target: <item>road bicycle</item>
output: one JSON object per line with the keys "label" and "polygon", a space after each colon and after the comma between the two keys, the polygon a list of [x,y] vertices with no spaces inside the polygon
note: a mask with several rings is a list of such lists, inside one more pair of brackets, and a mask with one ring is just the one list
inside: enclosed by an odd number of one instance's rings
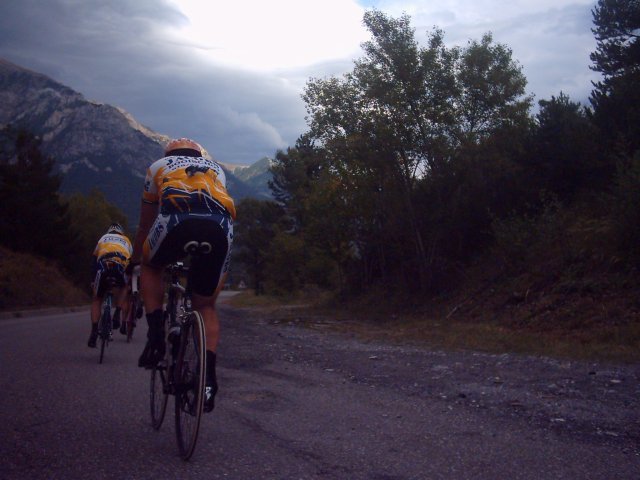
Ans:
{"label": "road bicycle", "polygon": [[[190,290],[189,268],[180,261],[166,267],[165,271],[170,277],[167,294],[167,303],[163,316],[166,346],[164,358],[152,369],[150,389],[150,406],[152,425],[155,430],[159,430],[164,420],[169,395],[175,396],[175,427],[178,447],[180,455],[186,461],[192,456],[196,445],[203,409],[205,390],[205,355],[206,349],[204,324],[201,314],[192,309]],[[182,286],[181,279],[187,277],[186,287]]]}
{"label": "road bicycle", "polygon": [[101,314],[98,323],[98,336],[100,341],[99,358],[99,364],[103,364],[104,355],[106,347],[112,340],[112,334],[113,320],[112,316],[113,296],[112,290],[116,285],[116,280],[111,276],[107,276],[105,280],[107,284],[106,292],[102,302]]}
{"label": "road bicycle", "polygon": [[130,288],[131,288],[129,299],[129,306],[126,317],[123,321],[120,332],[126,335],[126,339],[128,343],[131,342],[132,337],[137,321],[142,315],[142,301],[139,290],[139,278],[140,266],[135,266],[131,276]]}

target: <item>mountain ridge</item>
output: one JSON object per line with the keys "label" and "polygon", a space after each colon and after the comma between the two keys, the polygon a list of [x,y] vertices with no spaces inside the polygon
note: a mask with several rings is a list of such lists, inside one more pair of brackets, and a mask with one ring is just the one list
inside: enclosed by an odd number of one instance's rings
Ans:
{"label": "mountain ridge", "polygon": [[[137,225],[142,187],[146,169],[151,163],[163,155],[163,146],[171,137],[154,131],[136,120],[133,115],[121,108],[87,99],[80,93],[42,74],[25,68],[0,58],[0,127],[24,128],[40,138],[43,153],[54,158],[57,172],[62,176],[62,194],[87,193],[95,188],[103,191],[107,199],[124,211],[131,225]],[[231,195],[238,200],[247,197],[263,198],[265,193],[235,176],[232,170],[223,166],[227,177],[227,186]]]}

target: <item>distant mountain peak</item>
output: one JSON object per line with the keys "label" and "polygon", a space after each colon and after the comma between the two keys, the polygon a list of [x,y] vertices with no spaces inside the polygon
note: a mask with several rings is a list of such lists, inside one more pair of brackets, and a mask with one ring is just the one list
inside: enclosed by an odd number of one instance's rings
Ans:
{"label": "distant mountain peak", "polygon": [[[0,58],[0,126],[10,125],[16,128],[24,128],[42,139],[41,150],[55,159],[58,172],[63,176],[62,190],[66,193],[87,192],[95,188],[102,191],[107,199],[123,210],[133,226],[137,222],[144,175],[148,166],[163,155],[164,147],[171,137],[156,132],[138,122],[131,114],[124,109],[95,101],[89,101],[80,93],[44,75],[19,66]],[[269,195],[265,183],[256,183],[254,177],[248,183],[236,177],[229,165],[227,178],[229,192],[236,199],[247,197],[262,198]],[[253,176],[269,171],[267,166]],[[254,164],[240,171],[258,168]],[[205,149],[203,155],[208,158],[213,158]]]}
{"label": "distant mountain peak", "polygon": [[149,137],[155,140],[160,144],[163,145],[169,142],[172,139],[169,136],[157,133],[145,126],[140,123],[127,111],[120,107],[115,107],[126,119],[131,127]]}
{"label": "distant mountain peak", "polygon": [[224,162],[217,162],[227,170],[233,173],[234,173],[238,170],[240,170],[249,167],[249,165],[237,164],[232,164]]}
{"label": "distant mountain peak", "polygon": [[234,170],[234,174],[242,180],[246,181],[258,176],[262,175],[268,172],[274,161],[274,160],[268,157],[264,157],[253,164],[246,166],[239,166]]}

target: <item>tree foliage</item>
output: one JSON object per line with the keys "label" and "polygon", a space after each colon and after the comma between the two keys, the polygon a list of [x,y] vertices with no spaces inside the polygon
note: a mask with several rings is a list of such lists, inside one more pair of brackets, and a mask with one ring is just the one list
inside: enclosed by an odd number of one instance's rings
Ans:
{"label": "tree foliage", "polygon": [[[355,62],[354,70],[342,78],[310,79],[305,92],[310,127],[306,141],[317,142],[324,158],[323,174],[311,191],[331,195],[323,201],[316,197],[313,208],[331,207],[332,225],[344,225],[339,231],[347,233],[339,251],[351,253],[338,261],[343,269],[350,270],[360,259],[359,278],[368,282],[377,277],[383,281],[400,281],[420,290],[428,289],[433,283],[441,245],[449,242],[447,236],[455,227],[444,230],[439,220],[446,216],[446,201],[456,194],[456,178],[464,174],[464,166],[487,163],[486,150],[507,147],[489,139],[508,129],[526,129],[529,123],[527,114],[531,99],[524,95],[525,79],[507,47],[494,44],[490,34],[485,35],[480,42],[472,41],[464,48],[446,48],[442,31],[436,29],[429,34],[425,47],[418,44],[408,16],[393,19],[376,10],[365,13],[364,22],[373,38],[362,46],[366,55]],[[487,214],[481,211],[482,221],[473,223],[473,228],[480,228],[488,222]],[[287,164],[276,159],[276,168],[287,170]],[[494,186],[492,182],[475,186],[487,189]],[[463,215],[455,220],[464,222]]]}
{"label": "tree foliage", "polygon": [[274,202],[246,198],[237,204],[238,218],[234,227],[234,259],[243,264],[250,276],[257,295],[263,293],[266,276],[267,261],[269,257],[271,245],[278,232],[283,228],[284,217],[282,208]]}
{"label": "tree foliage", "polygon": [[559,255],[555,265],[567,265],[580,259],[629,258],[638,237],[638,157],[630,154],[637,139],[637,59],[637,1],[600,0],[594,12],[598,50],[592,57],[604,80],[595,86],[590,110],[561,93],[539,103],[538,113],[531,114],[532,97],[526,93],[526,78],[508,46],[495,43],[490,32],[462,47],[446,47],[442,30],[428,31],[426,41],[418,42],[407,14],[395,19],[375,10],[366,12],[363,21],[371,35],[351,71],[340,77],[310,78],[303,93],[309,127],[292,148],[277,152],[272,168],[275,203],[256,202],[245,205],[237,231],[238,245],[258,284],[273,292],[291,291],[312,284],[348,293],[363,292],[382,286],[385,292],[435,293],[454,287],[470,264],[483,255],[492,255],[507,268],[525,268],[545,255]]}
{"label": "tree foliage", "polygon": [[[76,193],[65,199],[68,210],[71,228],[75,236],[76,247],[70,257],[70,264],[73,265],[72,277],[76,282],[85,286],[91,281],[91,258],[97,242],[101,236],[105,234],[107,229],[113,222],[118,222],[127,230],[127,222],[126,215],[117,207],[108,201],[101,191],[95,189],[87,194]],[[132,233],[127,231],[129,239],[133,239]]]}
{"label": "tree foliage", "polygon": [[7,127],[0,132],[0,237],[2,245],[12,250],[42,256],[56,264],[76,283],[85,287],[89,284],[90,261],[96,242],[112,222],[117,221],[126,226],[126,217],[119,209],[107,201],[102,192],[94,191],[88,195],[76,194],[67,199],[58,194],[62,178],[54,172],[54,160],[42,154],[40,148],[41,140],[26,131]]}
{"label": "tree foliage", "polygon": [[7,127],[0,132],[0,144],[2,154],[0,158],[0,235],[3,245],[13,250],[36,254],[53,259],[62,259],[75,249],[75,242],[70,226],[69,218],[66,206],[57,193],[62,179],[53,172],[54,160],[42,154],[40,147],[41,141],[28,132]]}
{"label": "tree foliage", "polygon": [[640,72],[640,0],[599,0],[592,12],[594,24],[593,30],[597,43],[597,50],[590,55],[593,62],[592,69],[603,74],[603,79],[595,84],[591,97],[595,123],[603,133],[603,140],[608,149],[613,149],[619,154],[632,156],[640,147]]}
{"label": "tree foliage", "polygon": [[[636,0],[599,0],[592,12],[594,24],[593,32],[597,42],[597,49],[589,56],[594,63],[593,70],[603,73],[605,80],[640,71],[640,43],[638,42],[640,25],[640,2]],[[602,87],[606,89],[607,85],[603,83]]]}
{"label": "tree foliage", "polygon": [[620,163],[616,173],[611,201],[612,207],[611,215],[615,246],[618,248],[618,252],[628,257],[636,268],[640,268],[640,150],[629,161]]}
{"label": "tree foliage", "polygon": [[596,188],[602,191],[604,179],[611,177],[610,166],[601,161],[596,141],[597,133],[584,108],[578,103],[572,101],[562,91],[558,97],[552,96],[550,100],[539,101],[540,109],[536,116],[537,127],[534,131],[530,162],[531,179],[535,184],[536,190],[545,190],[556,195],[561,201],[569,202],[577,195]]}

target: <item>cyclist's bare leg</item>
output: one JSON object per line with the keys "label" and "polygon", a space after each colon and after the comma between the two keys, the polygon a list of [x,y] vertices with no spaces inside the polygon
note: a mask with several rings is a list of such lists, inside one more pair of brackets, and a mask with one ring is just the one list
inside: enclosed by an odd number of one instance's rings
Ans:
{"label": "cyclist's bare leg", "polygon": [[202,316],[205,325],[207,377],[206,381],[204,411],[209,412],[213,410],[214,406],[214,399],[218,390],[216,370],[216,353],[219,337],[220,330],[218,317],[216,309],[216,300],[224,284],[226,275],[223,275],[213,295],[207,296],[192,294],[193,306]]}
{"label": "cyclist's bare leg", "polygon": [[140,277],[141,285],[141,290],[146,312],[147,321],[149,328],[147,332],[147,342],[144,350],[139,359],[138,365],[147,368],[151,368],[164,355],[164,336],[162,322],[162,311],[164,291],[163,274],[163,269],[144,264],[141,266],[141,273]]}
{"label": "cyclist's bare leg", "polygon": [[128,288],[124,288],[124,293],[122,302],[120,303],[122,312],[122,316],[121,318],[125,320],[129,318],[129,312],[131,304],[131,294]]}
{"label": "cyclist's bare leg", "polygon": [[216,352],[219,339],[219,323],[217,313],[215,306],[216,296],[210,296],[206,297],[198,295],[194,293],[192,296],[194,310],[197,310],[202,316],[205,325],[206,347],[209,351]]}
{"label": "cyclist's bare leg", "polygon": [[163,269],[154,267],[149,265],[143,264],[141,268],[141,273],[140,277],[141,285],[141,291],[146,312],[153,312],[162,309],[163,298],[164,294],[163,273]]}
{"label": "cyclist's bare leg", "polygon": [[90,315],[91,321],[92,324],[97,325],[100,316],[101,310],[102,299],[100,297],[94,296],[93,297],[91,307]]}
{"label": "cyclist's bare leg", "polygon": [[216,301],[225,283],[227,274],[223,274],[215,291],[212,296],[203,296],[193,293],[193,308],[201,313],[205,325],[206,345],[207,349],[215,353],[218,345],[220,330],[216,307]]}
{"label": "cyclist's bare leg", "polygon": [[98,323],[101,312],[102,298],[94,295],[92,299],[91,307],[90,311],[91,327],[91,331],[90,336],[88,342],[89,347],[95,348],[98,331]]}
{"label": "cyclist's bare leg", "polygon": [[116,302],[116,304],[124,313],[127,306],[127,290],[126,285],[122,287],[118,287],[114,289],[114,295]]}
{"label": "cyclist's bare leg", "polygon": [[120,328],[126,318],[127,303],[126,302],[126,285],[121,287],[115,287],[112,289],[114,301],[114,305],[115,309],[113,313],[113,328],[116,329]]}

